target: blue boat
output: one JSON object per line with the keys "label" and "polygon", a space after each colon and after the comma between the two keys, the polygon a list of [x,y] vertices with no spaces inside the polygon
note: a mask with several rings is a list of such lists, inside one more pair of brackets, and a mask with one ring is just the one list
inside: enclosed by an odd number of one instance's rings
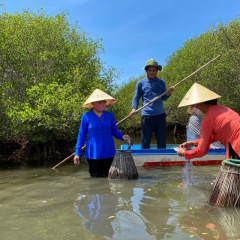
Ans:
{"label": "blue boat", "polygon": [[[157,144],[152,144],[149,149],[141,149],[141,145],[135,143],[129,150],[127,145],[121,145],[121,149],[117,149],[117,151],[127,151],[125,150],[131,151],[132,156],[134,160],[136,166],[148,167],[159,166],[184,166],[187,160],[183,157],[179,157],[174,149],[175,147],[179,147],[179,144],[167,144],[167,149],[157,149]],[[224,147],[220,147],[219,149],[209,149],[208,153],[204,156],[200,158],[196,158],[191,160],[192,164],[196,166],[197,165],[209,165],[220,164],[225,159],[225,155],[226,151]]]}

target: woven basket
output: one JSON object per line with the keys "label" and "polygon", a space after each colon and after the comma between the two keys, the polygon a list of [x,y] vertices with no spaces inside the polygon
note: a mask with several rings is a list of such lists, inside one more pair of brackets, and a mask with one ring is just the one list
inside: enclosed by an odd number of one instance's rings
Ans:
{"label": "woven basket", "polygon": [[131,151],[117,151],[111,166],[109,170],[108,177],[108,179],[137,179],[138,177],[138,172],[134,162],[133,158],[131,154]]}
{"label": "woven basket", "polygon": [[208,201],[209,204],[214,206],[221,207],[240,207],[240,160],[234,159],[223,160],[219,173],[218,173],[214,187]]}

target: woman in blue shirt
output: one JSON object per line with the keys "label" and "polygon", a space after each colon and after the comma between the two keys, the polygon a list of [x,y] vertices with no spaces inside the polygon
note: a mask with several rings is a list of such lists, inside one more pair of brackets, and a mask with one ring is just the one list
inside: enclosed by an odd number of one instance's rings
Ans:
{"label": "woman in blue shirt", "polygon": [[84,113],[82,116],[75,152],[74,162],[75,166],[80,164],[80,157],[82,154],[82,148],[84,145],[87,137],[85,152],[85,157],[87,158],[89,166],[89,172],[92,177],[106,177],[116,152],[113,137],[126,141],[129,136],[125,135],[118,131],[114,117],[112,113],[104,110],[113,103],[117,101],[116,100],[104,92],[98,89],[96,89],[87,100],[83,105],[83,107],[88,108],[93,108],[88,112]]}

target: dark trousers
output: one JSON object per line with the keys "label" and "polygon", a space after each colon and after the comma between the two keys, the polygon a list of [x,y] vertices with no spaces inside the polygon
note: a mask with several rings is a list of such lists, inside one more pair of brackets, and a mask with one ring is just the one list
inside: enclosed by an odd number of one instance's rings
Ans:
{"label": "dark trousers", "polygon": [[240,159],[240,157],[238,155],[233,149],[230,143],[229,144],[229,153],[232,159]]}
{"label": "dark trousers", "polygon": [[141,148],[144,149],[148,149],[150,148],[150,144],[153,133],[155,132],[155,134],[157,142],[157,148],[166,148],[166,133],[167,129],[166,122],[166,115],[165,113],[163,114],[151,116],[145,116],[147,115],[142,116],[142,121],[141,140]]}
{"label": "dark trousers", "polygon": [[110,157],[112,158],[102,159],[87,159],[89,167],[89,172],[91,177],[107,177],[108,175],[109,170],[111,166],[112,162],[114,158],[115,157]]}

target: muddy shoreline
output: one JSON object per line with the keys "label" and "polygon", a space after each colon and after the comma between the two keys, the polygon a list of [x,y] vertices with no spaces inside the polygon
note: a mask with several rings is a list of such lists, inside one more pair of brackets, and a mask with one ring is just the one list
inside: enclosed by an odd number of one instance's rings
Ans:
{"label": "muddy shoreline", "polygon": [[[76,141],[68,142],[59,141],[42,144],[35,145],[28,142],[22,139],[13,139],[8,141],[0,142],[0,167],[3,168],[8,167],[12,167],[26,165],[31,165],[44,166],[49,165],[53,166],[55,165],[73,153]],[[173,127],[168,129],[167,134],[169,136],[181,137],[185,137],[185,128],[181,127]],[[142,129],[134,129],[134,131],[123,131],[128,132],[130,136],[139,135]]]}

